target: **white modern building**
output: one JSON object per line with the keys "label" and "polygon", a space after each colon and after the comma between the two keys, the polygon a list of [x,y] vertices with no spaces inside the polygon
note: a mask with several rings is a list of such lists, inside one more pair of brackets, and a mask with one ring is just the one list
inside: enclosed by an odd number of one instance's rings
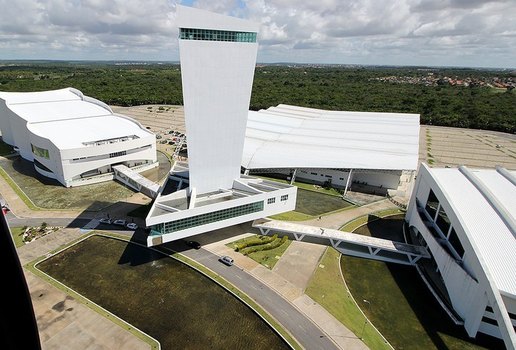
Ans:
{"label": "white modern building", "polygon": [[146,225],[151,228],[147,243],[151,246],[294,209],[296,200],[296,188],[285,184],[240,175],[247,119],[258,46],[257,42],[258,24],[242,19],[220,15],[189,7],[177,6],[177,21],[179,28],[179,42],[186,130],[188,142],[188,165],[177,163],[154,203],[146,219]]}
{"label": "white modern building", "polygon": [[242,167],[252,173],[269,173],[282,174],[291,179],[318,184],[326,184],[345,190],[359,188],[380,194],[386,194],[389,189],[392,195],[402,196],[409,195],[411,182],[418,165],[420,119],[418,114],[365,112],[331,111],[286,105],[279,105],[265,110],[249,111]]}
{"label": "white modern building", "polygon": [[23,158],[34,163],[35,170],[42,175],[56,180],[68,187],[94,183],[114,179],[112,166],[122,164],[136,171],[142,171],[157,166],[156,157],[156,142],[155,135],[144,128],[140,123],[126,116],[115,114],[105,103],[84,95],[78,90],[70,88],[60,90],[37,92],[0,92],[0,128],[3,141],[15,148]]}
{"label": "white modern building", "polygon": [[412,243],[419,243],[426,247],[432,256],[431,260],[421,258],[419,268],[434,294],[456,322],[463,324],[469,336],[475,337],[479,331],[502,339],[508,349],[515,349],[516,343],[516,172],[500,168],[489,170],[473,170],[465,167],[437,169],[421,164],[406,216],[410,231],[408,236]]}

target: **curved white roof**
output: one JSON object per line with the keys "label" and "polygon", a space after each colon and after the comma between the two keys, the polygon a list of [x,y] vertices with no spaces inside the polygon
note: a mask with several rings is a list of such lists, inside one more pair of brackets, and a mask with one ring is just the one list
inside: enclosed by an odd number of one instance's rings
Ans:
{"label": "curved white roof", "polygon": [[243,155],[242,166],[249,169],[268,168],[342,168],[396,170],[416,170],[418,163],[419,141],[419,114],[330,111],[285,105],[279,105],[259,112],[249,111]]}
{"label": "curved white roof", "polygon": [[111,139],[115,139],[133,135],[139,138],[148,137],[153,135],[137,122],[127,117],[113,114],[112,110],[102,102],[83,95],[80,91],[71,88],[57,90],[37,92],[0,92],[0,98],[6,102],[7,107],[21,118],[27,121],[27,128],[35,134],[48,139],[61,149],[65,149],[83,147],[85,143]]}
{"label": "curved white roof", "polygon": [[[514,223],[516,219],[516,185],[498,171],[489,169],[475,170],[469,170],[497,201],[496,205],[489,202],[480,190],[457,169],[451,168],[447,169],[427,168],[429,172],[444,193],[467,234],[479,257],[484,263],[499,290],[510,297],[516,297],[516,234],[506,222],[500,212],[505,212]],[[511,177],[516,180],[516,172],[509,171]]]}

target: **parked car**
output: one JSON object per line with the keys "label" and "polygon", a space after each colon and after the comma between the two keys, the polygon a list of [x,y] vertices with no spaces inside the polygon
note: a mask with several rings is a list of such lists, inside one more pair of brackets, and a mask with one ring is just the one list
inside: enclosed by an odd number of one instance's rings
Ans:
{"label": "parked car", "polygon": [[108,218],[101,218],[99,221],[100,223],[105,224],[111,224],[112,222],[112,220]]}
{"label": "parked car", "polygon": [[138,228],[137,224],[133,223],[128,223],[126,226],[128,229],[135,230]]}
{"label": "parked car", "polygon": [[114,226],[115,225],[124,226],[126,225],[126,220],[122,219],[117,219],[113,221]]}
{"label": "parked car", "polygon": [[156,139],[160,139],[163,137],[161,135],[157,134],[156,137]]}
{"label": "parked car", "polygon": [[234,259],[228,256],[222,256],[219,258],[219,262],[220,261],[228,266],[229,266],[233,265],[234,260],[232,260]]}
{"label": "parked car", "polygon": [[198,242],[190,240],[185,242],[187,243],[186,244],[190,247],[194,248],[195,249],[200,249],[201,245]]}

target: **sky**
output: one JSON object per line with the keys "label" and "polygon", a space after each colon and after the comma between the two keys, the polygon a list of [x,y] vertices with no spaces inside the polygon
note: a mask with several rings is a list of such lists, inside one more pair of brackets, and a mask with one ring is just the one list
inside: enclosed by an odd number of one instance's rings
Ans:
{"label": "sky", "polygon": [[516,0],[268,0],[0,0],[0,60],[27,59],[88,60],[177,61],[179,57],[175,8],[177,3],[260,22],[258,63],[280,62],[377,65],[442,66],[516,68]]}

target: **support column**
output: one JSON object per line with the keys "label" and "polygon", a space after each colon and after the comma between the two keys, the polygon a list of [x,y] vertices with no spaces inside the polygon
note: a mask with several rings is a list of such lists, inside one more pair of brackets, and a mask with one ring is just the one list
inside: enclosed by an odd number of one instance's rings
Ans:
{"label": "support column", "polygon": [[297,172],[297,168],[295,168],[292,174],[290,184],[291,186],[294,182],[296,177]]}
{"label": "support column", "polygon": [[350,169],[346,183],[344,194],[343,196],[346,196],[352,176],[352,169]]}

